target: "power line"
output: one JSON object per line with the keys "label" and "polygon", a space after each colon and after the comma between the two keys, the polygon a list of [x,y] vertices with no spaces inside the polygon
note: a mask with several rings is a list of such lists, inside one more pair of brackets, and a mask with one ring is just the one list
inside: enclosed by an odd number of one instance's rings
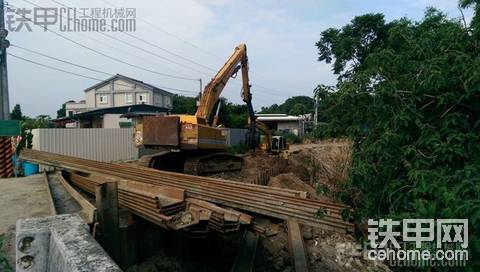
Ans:
{"label": "power line", "polygon": [[20,46],[13,44],[12,44],[9,46],[16,48],[32,53],[45,57],[61,62],[68,64],[85,69],[98,73],[106,74],[107,75],[112,75],[109,73],[105,72],[91,68],[68,61],[57,58],[37,51]]}
{"label": "power line", "polygon": [[[174,34],[169,32],[162,28],[142,18],[137,18],[152,27],[185,43],[201,51],[217,58],[221,60],[221,57],[192,43]],[[272,92],[269,94],[278,95],[279,92],[284,94],[291,95],[289,92],[276,90],[257,84],[255,84],[255,86],[262,89]],[[117,8],[119,7],[106,0],[100,0],[103,2],[112,7]],[[59,3],[55,0],[50,0],[57,3]],[[216,71],[214,70],[209,68],[209,70]]]}
{"label": "power line", "polygon": [[[204,68],[215,72],[215,70],[209,67],[190,59],[175,53],[169,50],[150,42],[143,39],[127,32],[123,32],[121,31],[122,34],[132,37],[141,41],[149,45],[157,48],[173,56],[177,57],[186,61]],[[71,8],[56,0],[51,0],[51,1],[60,5],[67,8]],[[111,26],[112,25],[106,24],[107,26]],[[29,1],[27,0],[22,0],[27,2]],[[90,18],[92,17],[90,16],[85,16]],[[76,13],[76,10],[73,11]]]}
{"label": "power line", "polygon": [[[34,23],[35,25],[48,31],[77,45],[89,50],[118,62],[131,66],[135,68],[147,71],[153,73],[174,78],[195,81],[199,80],[197,79],[189,78],[171,75],[154,71],[140,66],[129,63],[117,58],[113,57],[102,52],[91,48],[83,44],[58,33],[54,31],[40,26]],[[164,57],[142,48],[126,42],[101,32],[96,31],[99,33],[110,38],[129,45],[143,51],[154,55],[161,58],[165,58]],[[282,92],[268,88],[261,85],[255,84],[256,87],[267,90],[272,92],[269,94],[277,95]],[[190,67],[186,66],[188,68],[206,75],[210,75],[208,74]],[[21,0],[33,5],[41,8],[41,7],[27,0]],[[56,1],[51,0],[67,8],[70,8]],[[25,19],[32,22],[32,20],[22,16]],[[185,67],[185,65],[174,62],[175,63]],[[10,4],[5,4],[11,6],[16,8],[15,6]],[[178,90],[180,89],[170,88],[167,89]],[[290,93],[284,92],[284,93],[288,95],[292,95]],[[235,84],[240,85],[238,82],[232,82]],[[67,18],[71,21],[73,19]]]}
{"label": "power line", "polygon": [[[113,46],[104,41],[94,38],[79,32],[77,34],[94,42],[97,44],[101,44],[109,48],[113,49],[122,53],[128,55],[145,62],[148,62],[159,67],[169,70],[177,74],[177,75],[181,75],[181,73],[169,67],[165,66],[162,65],[150,58],[147,58],[139,55],[133,54],[131,52],[121,48]],[[189,76],[182,75],[182,76],[187,77]]]}
{"label": "power line", "polygon": [[[222,58],[218,55],[214,53],[204,49],[199,46],[180,37],[166,30],[161,27],[150,22],[142,18],[136,18],[138,19],[151,27],[160,31],[168,35],[173,37],[182,42],[196,49],[216,58],[220,60],[222,60]],[[106,4],[115,8],[119,7],[105,0],[101,0]]]}
{"label": "power line", "polygon": [[[209,67],[175,53],[171,51],[157,45],[144,39],[134,35],[127,32],[119,31],[121,33],[128,36],[143,42],[149,45],[157,48],[169,54],[189,62],[208,70],[215,71],[215,70]],[[113,36],[105,34],[106,33],[95,31],[101,34],[117,41],[121,42],[138,49],[148,53],[154,55],[167,61],[183,67],[209,76],[211,74],[207,74],[202,71],[196,69],[178,62],[174,61],[170,59],[152,52],[148,50],[131,43],[119,39]],[[69,9],[73,9],[74,13],[77,13],[76,9],[70,7],[62,3],[55,0],[51,0],[51,1]],[[34,5],[36,5],[28,0],[21,0]],[[84,15],[88,18],[93,18],[90,16]],[[112,27],[110,24],[106,24],[107,26]],[[72,20],[69,17],[68,20]]]}
{"label": "power line", "polygon": [[[56,67],[41,63],[25,58],[16,55],[11,53],[7,53],[11,56],[18,59],[50,69],[61,72],[66,73],[80,77],[102,82],[104,79],[97,78],[73,72]],[[61,62],[67,63],[74,66],[80,67],[84,69],[90,70],[105,74],[110,76],[114,76],[114,74],[96,70],[91,68],[79,65],[60,59],[46,55],[42,54],[46,57],[54,59]],[[173,90],[179,92],[197,94],[193,91],[188,91],[180,89],[164,86],[157,86],[158,88],[163,89]],[[115,85],[129,87],[131,86],[119,83],[115,83]],[[36,52],[32,50],[26,49],[28,51],[36,53]],[[18,48],[18,46],[14,46]]]}
{"label": "power line", "polygon": [[[89,50],[95,53],[103,56],[126,65],[142,70],[159,75],[172,78],[193,81],[199,81],[195,78],[190,78],[174,75],[159,72],[130,63],[117,58],[87,46],[55,31],[41,26],[30,19],[25,17],[24,15],[21,15],[24,19],[29,21],[38,27],[50,32],[77,45]],[[148,53],[153,54],[161,58],[164,58],[157,54],[151,52],[142,48],[121,40],[105,33],[96,31],[100,34],[108,37],[115,40],[129,45],[144,51]],[[27,0],[21,0],[31,4],[35,7],[44,8],[40,6]],[[16,8],[15,6],[10,4],[5,4],[11,6]],[[65,19],[72,20],[71,18],[67,18]],[[59,15],[63,18],[65,17]]]}
{"label": "power line", "polygon": [[31,60],[15,55],[11,53],[9,53],[7,54],[15,58],[28,62],[44,67],[50,69],[66,73],[80,77],[86,78],[89,79],[103,81],[103,80],[96,78],[84,75],[69,71],[59,68],[54,67],[49,65],[44,64]]}
{"label": "power line", "polygon": [[[174,37],[200,50],[211,54],[211,53],[190,42],[187,41],[153,24],[141,18],[137,18],[148,24],[152,27],[157,29]],[[166,51],[173,55],[184,59],[184,57],[158,46],[158,45],[154,44],[139,37],[126,32],[121,32],[121,33],[137,39],[145,43],[158,48],[163,51],[167,50]],[[287,95],[292,95],[288,92],[284,91],[274,90],[274,89],[257,84],[254,85],[257,87],[269,91],[273,95],[278,95],[278,93],[283,93]],[[217,70],[207,66],[199,64],[200,63],[192,62],[209,70],[216,72]],[[51,0],[51,1],[60,5],[67,8],[71,8],[60,2],[56,0]],[[101,0],[111,7],[117,8],[117,6],[105,0]],[[23,1],[30,2],[27,0],[21,0]],[[90,18],[92,16],[86,16]],[[219,58],[217,55],[214,56]],[[202,74],[209,75],[204,73],[202,73]]]}

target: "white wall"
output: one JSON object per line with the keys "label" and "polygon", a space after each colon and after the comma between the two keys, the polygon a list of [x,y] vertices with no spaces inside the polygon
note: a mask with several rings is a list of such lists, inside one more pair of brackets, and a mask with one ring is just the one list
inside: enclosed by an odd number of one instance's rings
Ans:
{"label": "white wall", "polygon": [[279,122],[277,125],[277,130],[281,131],[286,130],[288,130],[298,136],[300,136],[299,133],[300,132],[299,121],[294,121],[290,122]]}
{"label": "white wall", "polygon": [[120,118],[121,114],[106,114],[104,115],[103,116],[103,128],[120,128],[119,123],[120,122],[128,122],[132,121],[126,118]]}

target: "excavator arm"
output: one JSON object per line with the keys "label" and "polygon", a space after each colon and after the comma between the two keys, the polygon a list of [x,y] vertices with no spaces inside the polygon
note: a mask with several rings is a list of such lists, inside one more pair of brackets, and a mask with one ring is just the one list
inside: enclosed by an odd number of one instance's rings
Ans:
{"label": "excavator arm", "polygon": [[200,99],[200,102],[195,115],[204,121],[206,125],[216,126],[218,121],[218,116],[219,108],[218,108],[211,122],[210,118],[215,105],[218,101],[223,90],[230,78],[236,74],[241,68],[242,82],[242,100],[246,103],[249,117],[250,122],[249,129],[249,135],[248,137],[249,145],[253,147],[256,145],[255,136],[255,115],[252,103],[252,95],[250,91],[250,87],[248,71],[248,61],[246,45],[243,43],[236,47],[234,52],[215,76],[206,86]]}
{"label": "excavator arm", "polygon": [[200,102],[195,115],[200,118],[205,120],[206,124],[213,125],[213,122],[209,121],[215,105],[218,101],[221,94],[229,79],[237,73],[241,68],[242,80],[242,99],[247,105],[249,115],[253,120],[254,114],[252,103],[252,96],[250,90],[248,71],[248,62],[246,44],[241,44],[236,47],[234,52],[215,76],[206,86],[200,99]]}

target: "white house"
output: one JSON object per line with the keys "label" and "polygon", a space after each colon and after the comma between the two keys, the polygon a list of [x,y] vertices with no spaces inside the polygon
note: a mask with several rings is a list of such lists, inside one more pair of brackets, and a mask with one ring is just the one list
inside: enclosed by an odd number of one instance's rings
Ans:
{"label": "white house", "polygon": [[296,116],[284,114],[256,114],[258,122],[259,120],[270,128],[268,129],[275,130],[285,132],[291,132],[298,136],[303,137],[305,129],[305,125],[306,117],[304,116]]}
{"label": "white house", "polygon": [[[142,105],[149,105],[148,109],[155,112],[167,112],[171,110],[173,106],[173,98],[174,94],[142,81],[118,74],[84,90],[85,95],[85,99],[78,102],[72,101],[65,102],[66,117],[73,117],[79,114],[83,115],[87,112],[95,111],[96,113],[103,112],[108,113],[108,116],[97,116],[95,124],[91,124],[86,126],[95,127],[113,128],[118,127],[120,123],[129,121],[120,117],[121,113],[113,109],[119,107],[127,110],[129,106]],[[107,111],[98,111],[104,109]],[[79,123],[76,123],[77,128]]]}

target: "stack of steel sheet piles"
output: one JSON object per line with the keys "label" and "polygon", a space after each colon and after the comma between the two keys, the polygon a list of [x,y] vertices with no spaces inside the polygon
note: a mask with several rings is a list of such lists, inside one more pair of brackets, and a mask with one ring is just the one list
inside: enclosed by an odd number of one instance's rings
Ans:
{"label": "stack of steel sheet piles", "polygon": [[[141,168],[119,164],[105,163],[66,156],[51,153],[32,150],[25,150],[20,156],[25,159],[31,161],[64,169],[77,171],[87,174],[120,180],[129,188],[138,183],[148,184],[162,187],[179,189],[184,191],[186,197],[244,211],[285,220],[292,221],[307,225],[329,229],[341,232],[353,230],[353,224],[342,219],[342,210],[349,207],[333,202],[307,199],[305,193],[291,190],[224,180],[169,172],[145,168]],[[319,210],[322,210],[321,216],[317,216]],[[217,227],[219,222],[215,221]]]}

